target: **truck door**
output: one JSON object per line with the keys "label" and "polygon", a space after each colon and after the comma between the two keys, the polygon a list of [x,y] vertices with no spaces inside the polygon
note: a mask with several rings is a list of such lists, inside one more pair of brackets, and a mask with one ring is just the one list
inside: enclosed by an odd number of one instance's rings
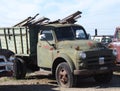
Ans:
{"label": "truck door", "polygon": [[37,53],[38,62],[38,66],[42,67],[45,68],[43,67],[47,68],[51,68],[52,63],[52,59],[53,51],[54,50],[53,46],[50,45],[55,44],[54,38],[53,35],[53,31],[51,30],[42,30],[41,33],[40,32],[38,36],[41,37],[39,36],[43,35],[46,37],[41,39],[42,38],[38,38]]}

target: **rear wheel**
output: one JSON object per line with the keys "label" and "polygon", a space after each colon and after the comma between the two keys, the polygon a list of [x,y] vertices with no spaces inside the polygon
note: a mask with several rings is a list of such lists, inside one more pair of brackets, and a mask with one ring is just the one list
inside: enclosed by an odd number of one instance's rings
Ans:
{"label": "rear wheel", "polygon": [[14,78],[19,79],[24,79],[26,74],[26,66],[24,60],[23,60],[20,58],[16,58],[15,62],[14,60],[14,64],[13,68],[14,66],[13,74]]}
{"label": "rear wheel", "polygon": [[109,83],[111,81],[113,73],[112,71],[102,74],[99,74],[94,76],[95,81],[99,83]]}
{"label": "rear wheel", "polygon": [[59,86],[64,87],[72,87],[73,85],[73,75],[69,66],[66,62],[62,62],[64,63],[60,63],[58,66],[56,70],[56,79]]}

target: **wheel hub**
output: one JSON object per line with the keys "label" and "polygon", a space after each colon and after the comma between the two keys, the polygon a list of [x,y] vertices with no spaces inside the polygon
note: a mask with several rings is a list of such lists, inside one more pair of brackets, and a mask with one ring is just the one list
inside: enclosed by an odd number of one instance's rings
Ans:
{"label": "wheel hub", "polygon": [[68,81],[68,75],[65,69],[61,69],[59,74],[59,78],[61,82],[61,83],[66,84]]}

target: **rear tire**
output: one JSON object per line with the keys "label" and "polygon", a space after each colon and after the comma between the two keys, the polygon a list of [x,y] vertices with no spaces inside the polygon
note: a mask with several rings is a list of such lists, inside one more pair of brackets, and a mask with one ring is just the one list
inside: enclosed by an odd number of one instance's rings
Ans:
{"label": "rear tire", "polygon": [[14,67],[13,65],[14,70],[13,71],[13,77],[17,79],[24,79],[26,74],[26,66],[24,60],[23,60],[20,58],[16,58],[16,60],[14,62]]}
{"label": "rear tire", "polygon": [[69,66],[66,62],[64,62],[60,63],[57,67],[56,72],[56,79],[59,86],[68,88],[73,86],[73,75]]}

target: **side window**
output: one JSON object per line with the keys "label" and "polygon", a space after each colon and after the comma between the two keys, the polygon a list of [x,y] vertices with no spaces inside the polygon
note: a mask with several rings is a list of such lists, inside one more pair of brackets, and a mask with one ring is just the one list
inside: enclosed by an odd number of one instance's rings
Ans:
{"label": "side window", "polygon": [[79,39],[85,39],[86,38],[85,34],[83,30],[76,30],[76,38]]}
{"label": "side window", "polygon": [[52,31],[53,30],[43,30],[41,34],[44,34],[45,37],[46,38],[41,40],[45,40],[45,39],[49,41],[53,40]]}

